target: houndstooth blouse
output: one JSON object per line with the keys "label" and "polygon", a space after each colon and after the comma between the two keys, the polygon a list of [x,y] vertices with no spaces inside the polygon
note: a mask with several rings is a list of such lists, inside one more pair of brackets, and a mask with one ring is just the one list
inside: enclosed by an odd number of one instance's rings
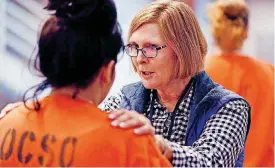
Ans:
{"label": "houndstooth blouse", "polygon": [[[169,127],[171,123],[171,112],[168,112],[166,108],[154,97],[153,90],[151,92],[151,97],[144,111],[144,115],[148,117],[152,100],[153,103],[154,114],[151,121],[157,135],[162,135],[172,148],[173,154],[172,163],[174,167],[233,167],[240,153],[244,148],[247,129],[249,108],[247,103],[241,100],[237,100],[229,102],[223,106],[220,110],[207,121],[203,132],[198,140],[194,142],[192,146],[185,146],[185,140],[187,128],[187,124],[190,111],[190,106],[193,96],[194,86],[193,85],[187,94],[178,107],[178,109],[175,118],[171,136],[169,140],[167,139]],[[121,92],[114,96],[109,97],[103,104],[103,111],[109,111],[118,109],[122,98],[124,96]]]}

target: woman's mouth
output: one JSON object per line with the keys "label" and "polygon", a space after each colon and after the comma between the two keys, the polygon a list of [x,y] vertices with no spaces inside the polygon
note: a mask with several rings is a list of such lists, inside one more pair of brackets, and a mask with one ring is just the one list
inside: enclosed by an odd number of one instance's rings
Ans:
{"label": "woman's mouth", "polygon": [[141,76],[146,79],[153,77],[154,73],[154,72],[145,71],[141,71]]}

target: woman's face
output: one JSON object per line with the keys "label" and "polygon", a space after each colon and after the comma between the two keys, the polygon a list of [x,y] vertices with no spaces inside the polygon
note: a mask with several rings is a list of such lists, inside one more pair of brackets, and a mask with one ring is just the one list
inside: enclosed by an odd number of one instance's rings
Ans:
{"label": "woman's face", "polygon": [[140,49],[146,47],[160,47],[166,44],[166,47],[161,49],[157,51],[157,56],[153,58],[146,58],[140,50],[137,57],[132,57],[133,64],[137,70],[137,72],[141,78],[143,84],[145,88],[150,89],[158,89],[167,86],[169,82],[172,78],[174,71],[174,58],[175,60],[174,52],[170,46],[164,41],[159,29],[158,25],[153,23],[148,23],[150,24],[145,24],[135,31],[132,35],[129,40],[129,46],[136,47]]}

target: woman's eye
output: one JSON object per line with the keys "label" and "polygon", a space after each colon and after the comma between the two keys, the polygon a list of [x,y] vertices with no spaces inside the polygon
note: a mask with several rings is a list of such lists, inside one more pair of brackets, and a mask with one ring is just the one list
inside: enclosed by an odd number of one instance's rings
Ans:
{"label": "woman's eye", "polygon": [[156,48],[157,46],[153,44],[149,46],[152,48]]}

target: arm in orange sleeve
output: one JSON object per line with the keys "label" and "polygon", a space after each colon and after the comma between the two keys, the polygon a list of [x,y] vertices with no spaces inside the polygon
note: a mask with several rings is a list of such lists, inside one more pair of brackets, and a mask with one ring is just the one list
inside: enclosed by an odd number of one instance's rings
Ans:
{"label": "arm in orange sleeve", "polygon": [[152,136],[146,135],[142,135],[140,136],[133,136],[133,138],[129,139],[127,156],[128,164],[127,166],[133,167],[136,166],[157,167],[172,167],[171,163],[163,156],[158,148],[155,143]]}
{"label": "arm in orange sleeve", "polygon": [[[274,155],[274,94],[274,68],[271,66],[264,66],[260,71],[248,74],[243,78],[241,83],[242,87],[238,93],[248,101],[251,106],[251,125],[246,144],[246,150],[245,148],[246,158],[244,161],[244,166],[267,166],[274,167],[274,160],[273,162]],[[264,72],[261,76],[260,72]]]}
{"label": "arm in orange sleeve", "polygon": [[246,80],[241,83],[243,83],[242,86],[244,86],[240,89],[238,94],[245,98],[245,100],[247,100],[251,107],[254,109],[253,106],[254,105],[257,103],[257,99],[259,99],[260,98],[258,94],[258,90],[259,88],[257,83],[252,83],[252,80],[251,83],[247,80],[251,80],[249,79],[243,79]]}
{"label": "arm in orange sleeve", "polygon": [[[267,65],[265,66],[261,65],[263,66],[260,72],[264,72],[259,74],[256,72],[254,73],[252,72],[245,75],[241,82],[241,86],[242,86],[238,92],[237,93],[243,97],[248,101],[252,108],[252,111],[256,110],[256,111],[260,110],[264,110],[260,108],[263,107],[263,103],[266,106],[270,106],[270,105],[273,107],[274,104],[274,68],[275,67]],[[273,104],[269,104],[272,102]]]}

